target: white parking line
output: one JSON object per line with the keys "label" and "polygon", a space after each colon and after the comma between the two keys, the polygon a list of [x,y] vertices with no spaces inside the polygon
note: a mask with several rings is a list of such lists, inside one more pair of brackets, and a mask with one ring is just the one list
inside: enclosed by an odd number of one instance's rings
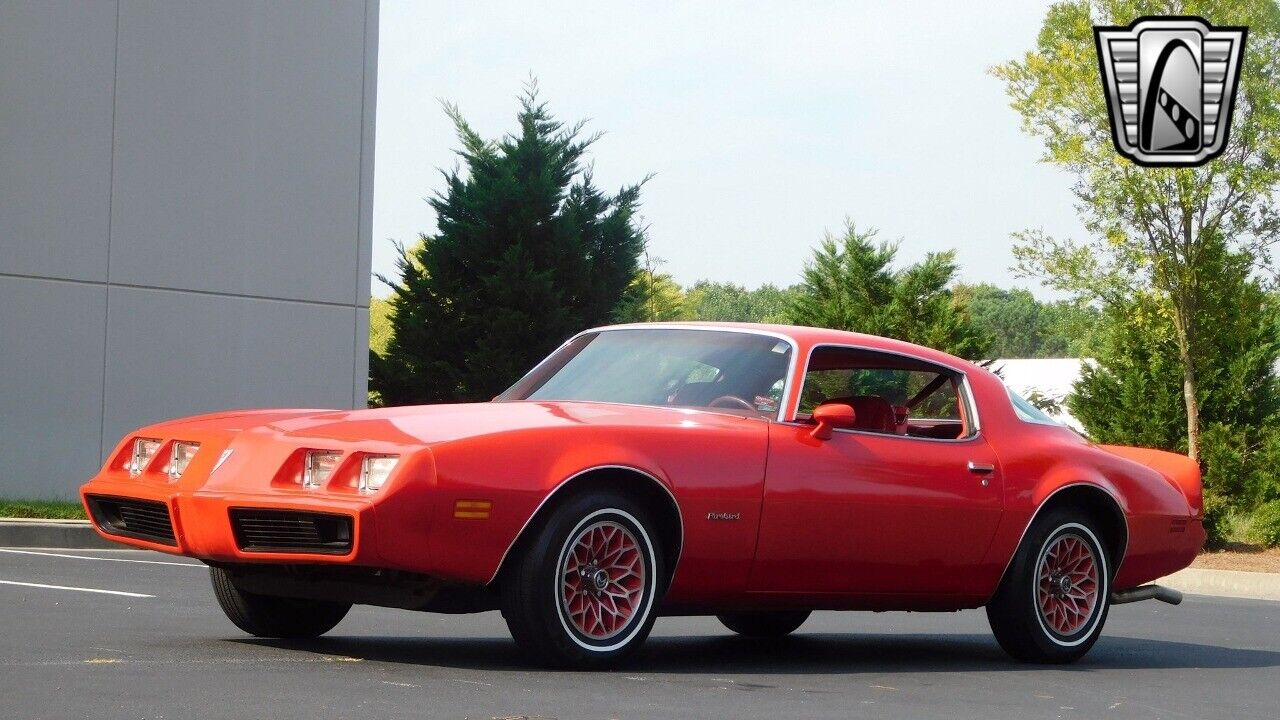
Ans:
{"label": "white parking line", "polygon": [[4,580],[0,580],[0,584],[36,588],[75,591],[128,597],[139,598],[154,598],[154,595],[101,589],[77,587],[44,584]]}
{"label": "white parking line", "polygon": [[191,563],[145,560],[109,557],[100,557],[28,550],[0,548],[0,553],[6,553],[76,559],[135,563],[187,567],[202,568],[206,566],[199,563]]}

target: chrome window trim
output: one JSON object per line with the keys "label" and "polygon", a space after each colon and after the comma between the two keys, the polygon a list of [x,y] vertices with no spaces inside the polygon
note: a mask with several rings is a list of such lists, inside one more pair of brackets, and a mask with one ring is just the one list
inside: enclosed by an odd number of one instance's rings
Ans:
{"label": "chrome window trim", "polygon": [[[784,387],[778,410],[772,418],[780,423],[790,401],[796,365],[799,353],[799,346],[795,339],[785,334],[763,329],[753,328],[723,327],[676,323],[656,323],[652,324],[630,324],[603,326],[583,330],[567,340],[512,385],[518,384],[534,373],[565,347],[584,335],[622,330],[693,330],[709,332],[725,332],[770,337],[786,342],[791,350],[790,357],[784,381]],[[673,406],[634,404],[636,403],[612,403],[617,404],[667,408]],[[596,402],[594,401],[571,401],[575,402]]]}
{"label": "chrome window trim", "polygon": [[644,475],[666,492],[676,510],[680,536],[680,550],[669,566],[670,575],[673,579],[685,545],[685,534],[683,512],[672,490],[654,474],[641,468],[629,465],[613,464],[600,464],[580,470],[565,478],[555,485],[538,504],[521,526],[504,551],[492,575],[485,585],[492,584],[497,578],[510,552],[534,519],[553,497],[571,481],[590,472],[611,469],[631,471]]}
{"label": "chrome window trim", "polygon": [[[959,390],[966,414],[965,423],[970,426],[970,433],[962,438],[949,439],[941,438],[930,438],[853,429],[832,428],[834,432],[882,437],[890,437],[929,442],[962,443],[978,439],[981,435],[981,425],[976,403],[968,375],[964,370],[951,365],[921,358],[912,354],[862,345],[839,343],[817,343],[810,347],[804,366],[806,375],[815,350],[822,348],[848,349],[897,356],[945,369],[959,376]],[[798,411],[798,401],[796,411],[789,420],[779,420],[781,423],[794,426],[808,426],[794,418]],[[804,379],[800,377],[797,382],[802,392]]]}

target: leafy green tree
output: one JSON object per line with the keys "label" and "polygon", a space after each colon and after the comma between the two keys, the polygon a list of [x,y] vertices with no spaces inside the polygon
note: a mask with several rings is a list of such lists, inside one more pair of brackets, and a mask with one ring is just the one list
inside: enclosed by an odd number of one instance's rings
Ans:
{"label": "leafy green tree", "polygon": [[369,326],[370,332],[369,344],[370,350],[380,355],[385,354],[390,343],[392,334],[392,317],[393,309],[389,300],[371,296],[370,303],[370,322]]}
{"label": "leafy green tree", "polygon": [[1080,378],[1066,399],[1067,406],[1094,439],[1100,442],[1186,451],[1185,414],[1181,393],[1181,374],[1171,322],[1163,302],[1153,292],[1135,294],[1128,303],[1108,305],[1094,336],[1093,361],[1083,365]]}
{"label": "leafy green tree", "polygon": [[972,285],[956,285],[954,293],[965,300],[974,323],[994,340],[989,354],[999,358],[1048,358],[1081,357],[1091,326],[1097,321],[1098,310],[1079,302],[1063,301],[1048,303],[1039,301],[1026,289],[1003,289],[988,283]]}
{"label": "leafy green tree", "polygon": [[[1220,249],[1206,253],[1205,262],[1217,280],[1213,288],[1202,296],[1200,311],[1204,324],[1216,330],[1197,346],[1196,364],[1203,369],[1198,387],[1204,428],[1200,460],[1205,467],[1206,523],[1213,544],[1223,543],[1224,513],[1250,510],[1258,504],[1280,496],[1280,387],[1274,369],[1280,354],[1280,303],[1251,277],[1248,259]],[[1095,335],[1094,363],[1086,365],[1066,404],[1096,441],[1186,451],[1181,363],[1172,310],[1166,297],[1153,289],[1107,307]]]}
{"label": "leafy green tree", "polygon": [[[1132,443],[1185,451],[1187,438],[1181,430],[1181,370],[1172,310],[1167,299],[1153,289],[1135,294],[1127,303],[1110,307],[1103,317],[1094,346],[1095,364],[1085,368],[1070,405],[1073,412],[1099,440],[1129,443],[1145,432],[1145,441]],[[1209,423],[1258,428],[1280,418],[1280,390],[1275,371],[1280,355],[1280,299],[1264,290],[1251,275],[1251,266],[1246,257],[1219,252],[1215,254],[1215,286],[1202,296],[1200,311],[1206,324],[1216,329],[1199,348],[1197,363],[1205,368],[1201,384],[1203,419]]]}
{"label": "leafy green tree", "polygon": [[684,319],[685,293],[669,274],[658,273],[651,269],[641,269],[633,278],[614,313],[614,319],[618,322],[658,322]]}
{"label": "leafy green tree", "polygon": [[458,132],[463,169],[444,172],[445,188],[428,200],[437,215],[438,231],[400,255],[399,282],[394,282],[392,336],[385,355],[371,359],[371,385],[387,404],[482,400],[495,396],[567,337],[585,327],[607,323],[637,271],[644,230],[636,223],[641,184],[626,186],[611,196],[597,189],[585,156],[597,136],[581,138],[582,123],[566,126],[554,118],[538,97],[535,83],[520,98],[517,132],[494,142],[482,138],[452,105],[445,107]]}
{"label": "leafy green tree", "polygon": [[748,290],[743,286],[732,283],[702,280],[694,284],[686,293],[686,308],[689,319],[704,321],[776,323],[787,323],[787,305],[795,292],[793,288],[781,289],[771,284],[766,284],[754,290]]}
{"label": "leafy green tree", "polygon": [[957,272],[954,251],[931,253],[920,263],[897,269],[891,267],[898,250],[898,242],[876,242],[877,231],[873,229],[861,233],[850,220],[840,238],[827,233],[803,271],[802,281],[788,308],[789,319],[794,323],[881,335],[940,349],[962,357],[976,359],[986,356],[992,341],[971,321],[964,299],[948,290]]}
{"label": "leafy green tree", "polygon": [[[1014,107],[1022,116],[1024,130],[1045,141],[1045,160],[1073,174],[1079,210],[1089,235],[1087,240],[1058,239],[1037,231],[1020,233],[1015,248],[1019,271],[1084,299],[1120,306],[1143,289],[1153,289],[1169,310],[1178,357],[1188,455],[1199,457],[1204,375],[1212,370],[1198,362],[1217,331],[1200,311],[1217,280],[1211,273],[1214,245],[1222,245],[1253,260],[1264,258],[1269,247],[1280,239],[1280,220],[1274,192],[1280,182],[1280,39],[1280,6],[1272,0],[1245,0],[1170,2],[1147,0],[1069,0],[1051,5],[1034,48],[1023,57],[994,68],[993,73],[1004,81]],[[1202,15],[1221,25],[1247,25],[1249,30],[1229,143],[1221,157],[1198,168],[1143,168],[1120,158],[1114,150],[1094,46],[1093,25],[1124,25],[1142,15]]]}

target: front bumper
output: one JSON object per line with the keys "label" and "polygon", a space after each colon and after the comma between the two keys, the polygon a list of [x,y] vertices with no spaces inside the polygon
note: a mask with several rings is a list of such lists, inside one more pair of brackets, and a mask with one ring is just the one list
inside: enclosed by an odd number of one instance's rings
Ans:
{"label": "front bumper", "polygon": [[[377,551],[376,505],[368,498],[326,496],[309,498],[303,494],[187,491],[135,482],[118,482],[98,477],[81,489],[82,500],[97,532],[106,539],[136,547],[223,562],[321,563],[387,566]],[[165,533],[163,512],[167,512],[169,532]]]}

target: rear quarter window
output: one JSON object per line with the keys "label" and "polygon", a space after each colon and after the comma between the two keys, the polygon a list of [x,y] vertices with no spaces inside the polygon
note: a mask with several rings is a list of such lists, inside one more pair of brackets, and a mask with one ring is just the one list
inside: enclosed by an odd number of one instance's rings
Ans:
{"label": "rear quarter window", "polygon": [[1062,424],[1058,422],[1012,390],[1006,387],[1007,392],[1016,414],[1022,421],[1058,426]]}

